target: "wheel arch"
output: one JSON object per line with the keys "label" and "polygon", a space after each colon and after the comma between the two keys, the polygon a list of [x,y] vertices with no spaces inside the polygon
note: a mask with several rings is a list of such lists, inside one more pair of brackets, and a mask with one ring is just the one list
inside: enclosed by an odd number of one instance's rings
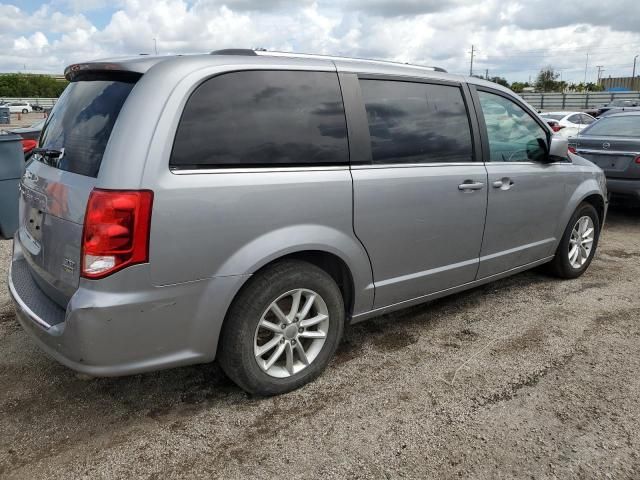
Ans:
{"label": "wheel arch", "polygon": [[581,203],[586,202],[594,206],[599,216],[601,227],[606,213],[606,201],[603,195],[598,182],[595,178],[590,178],[583,182],[574,190],[566,204],[564,211],[563,211],[557,226],[556,237],[557,241],[554,247],[554,252],[561,239],[571,217]]}

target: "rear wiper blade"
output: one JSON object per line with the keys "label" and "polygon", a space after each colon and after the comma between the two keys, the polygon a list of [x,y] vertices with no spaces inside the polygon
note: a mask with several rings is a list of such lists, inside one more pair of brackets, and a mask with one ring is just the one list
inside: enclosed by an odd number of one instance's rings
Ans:
{"label": "rear wiper blade", "polygon": [[34,148],[31,153],[42,155],[40,156],[49,157],[61,158],[64,154],[64,148],[59,150],[55,149],[41,148]]}

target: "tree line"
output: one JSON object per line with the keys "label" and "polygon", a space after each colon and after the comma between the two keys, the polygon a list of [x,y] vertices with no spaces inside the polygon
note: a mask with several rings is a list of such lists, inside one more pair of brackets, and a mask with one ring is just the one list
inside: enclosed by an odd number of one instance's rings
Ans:
{"label": "tree line", "polygon": [[488,80],[506,87],[517,93],[523,92],[525,88],[533,87],[538,92],[597,92],[605,90],[602,85],[591,82],[570,83],[565,81],[559,80],[560,74],[552,66],[548,66],[541,69],[534,82],[514,82],[510,84],[505,78],[497,76],[488,78]]}
{"label": "tree line", "polygon": [[42,75],[16,73],[14,74],[4,74],[0,75],[0,97],[34,97],[55,98],[59,97],[62,92],[66,87],[68,83],[66,80],[62,81],[49,76]]}

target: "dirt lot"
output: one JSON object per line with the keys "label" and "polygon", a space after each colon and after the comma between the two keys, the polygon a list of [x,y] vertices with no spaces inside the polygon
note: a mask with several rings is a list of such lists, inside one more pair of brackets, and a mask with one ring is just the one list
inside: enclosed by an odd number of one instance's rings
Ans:
{"label": "dirt lot", "polygon": [[[226,380],[215,364],[118,379],[85,379],[48,359],[28,339],[17,324],[3,286],[0,296],[0,477],[15,478],[375,478],[640,478],[640,228],[640,211],[612,211],[598,254],[586,276],[574,281],[558,281],[532,271],[478,289],[351,327],[333,365],[316,383],[285,396],[268,399],[249,398]],[[10,244],[0,242],[0,275],[5,276]]]}

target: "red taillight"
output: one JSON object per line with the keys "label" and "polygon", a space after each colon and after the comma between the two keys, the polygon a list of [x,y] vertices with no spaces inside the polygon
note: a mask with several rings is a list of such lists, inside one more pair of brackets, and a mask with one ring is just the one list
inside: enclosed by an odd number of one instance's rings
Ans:
{"label": "red taillight", "polygon": [[149,232],[153,199],[153,192],[145,190],[137,191],[104,190],[94,189],[91,193],[88,201],[84,224],[82,248],[82,276],[91,279],[103,278],[130,265],[148,262],[148,248]]}
{"label": "red taillight", "polygon": [[640,164],[640,156],[639,156],[635,158],[635,162],[636,164]]}
{"label": "red taillight", "polygon": [[568,148],[568,151],[573,154],[576,154],[577,152],[575,147],[570,145]]}
{"label": "red taillight", "polygon": [[34,149],[37,145],[37,141],[36,140],[28,139],[23,139],[21,140],[23,151],[23,153],[27,153]]}

